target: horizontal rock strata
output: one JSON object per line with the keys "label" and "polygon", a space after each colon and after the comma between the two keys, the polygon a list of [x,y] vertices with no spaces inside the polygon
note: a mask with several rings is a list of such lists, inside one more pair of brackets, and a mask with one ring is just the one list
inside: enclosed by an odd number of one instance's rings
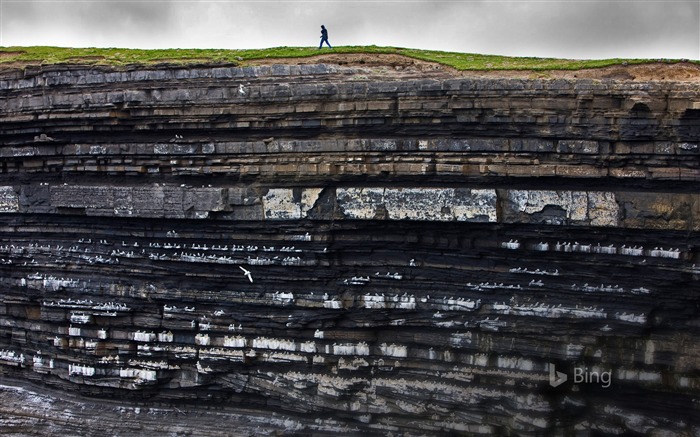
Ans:
{"label": "horizontal rock strata", "polygon": [[[239,433],[468,435],[623,434],[693,435],[699,433],[700,307],[700,193],[700,88],[695,83],[574,80],[478,79],[429,73],[320,65],[258,67],[140,68],[121,70],[66,66],[29,67],[0,77],[0,273],[0,424],[18,435],[88,434],[102,423],[120,435],[189,432],[200,435]],[[558,388],[549,384],[555,368],[569,377]]]}

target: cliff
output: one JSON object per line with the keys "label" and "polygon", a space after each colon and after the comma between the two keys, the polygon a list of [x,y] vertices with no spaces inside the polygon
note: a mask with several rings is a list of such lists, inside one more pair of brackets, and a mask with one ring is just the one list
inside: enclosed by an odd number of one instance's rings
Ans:
{"label": "cliff", "polygon": [[129,435],[191,433],[201,435],[290,433],[324,435],[347,433],[431,435],[453,432],[474,435],[607,434],[698,435],[700,377],[700,252],[700,160],[700,85],[697,81],[469,76],[439,69],[324,64],[130,68],[39,66],[3,71],[0,80],[0,285],[0,419],[5,433],[24,435]]}

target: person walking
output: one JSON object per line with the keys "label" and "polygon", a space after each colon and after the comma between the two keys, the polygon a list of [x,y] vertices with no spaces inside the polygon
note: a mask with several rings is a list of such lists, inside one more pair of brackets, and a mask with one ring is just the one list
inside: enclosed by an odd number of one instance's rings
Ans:
{"label": "person walking", "polygon": [[324,41],[328,46],[330,48],[332,48],[329,42],[328,41],[328,32],[324,25],[321,25],[321,41],[319,47],[319,49],[321,49],[323,45]]}

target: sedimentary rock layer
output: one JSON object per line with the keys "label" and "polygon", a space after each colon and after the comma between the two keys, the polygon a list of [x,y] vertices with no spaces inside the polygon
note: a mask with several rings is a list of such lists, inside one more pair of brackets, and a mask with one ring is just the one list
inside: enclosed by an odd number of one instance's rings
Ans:
{"label": "sedimentary rock layer", "polygon": [[[302,433],[525,434],[593,432],[688,435],[700,432],[697,396],[700,365],[699,181],[700,88],[694,83],[575,80],[478,79],[426,73],[321,65],[264,67],[140,68],[121,71],[80,67],[45,67],[6,73],[0,80],[2,108],[0,163],[0,326],[1,422],[8,432],[22,434],[90,433],[98,415],[117,435],[189,431],[202,435],[284,432]],[[555,368],[570,379],[556,388],[549,383]],[[71,420],[50,403],[64,397]]]}

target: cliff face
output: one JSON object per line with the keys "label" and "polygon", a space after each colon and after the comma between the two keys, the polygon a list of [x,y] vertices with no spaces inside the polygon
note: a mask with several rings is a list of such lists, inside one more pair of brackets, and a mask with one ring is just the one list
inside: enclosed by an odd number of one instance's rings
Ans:
{"label": "cliff face", "polygon": [[8,433],[49,435],[109,430],[118,435],[189,432],[204,435],[282,432],[307,433],[363,432],[503,434],[580,433],[685,435],[700,434],[697,392],[700,387],[699,184],[700,86],[692,82],[657,82],[467,78],[447,74],[325,65],[278,65],[257,67],[147,68],[119,71],[81,67],[45,67],[5,73],[0,80],[1,119],[0,178],[0,423]]}

